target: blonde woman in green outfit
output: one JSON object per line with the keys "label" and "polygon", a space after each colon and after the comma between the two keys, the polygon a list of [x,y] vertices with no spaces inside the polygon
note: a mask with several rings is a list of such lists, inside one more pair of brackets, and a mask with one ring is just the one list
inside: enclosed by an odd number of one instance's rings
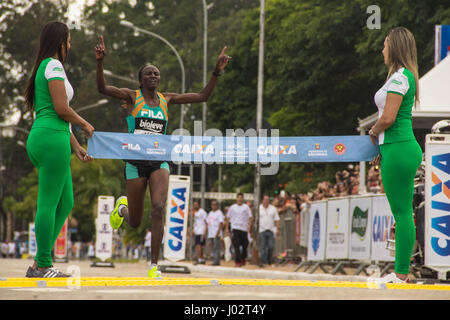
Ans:
{"label": "blonde woman in green outfit", "polygon": [[[381,160],[381,177],[388,201],[395,220],[395,272],[375,281],[383,283],[402,283],[409,282],[408,277],[412,253],[416,237],[413,215],[414,176],[422,160],[422,151],[414,135],[412,127],[412,110],[415,100],[419,101],[417,51],[414,37],[410,31],[403,27],[399,27],[391,30],[385,38],[383,51],[384,61],[389,69],[387,80],[383,86],[375,95],[375,102],[379,111],[379,119],[369,131],[373,144],[377,139],[380,146]],[[379,156],[375,163],[380,161]]]}

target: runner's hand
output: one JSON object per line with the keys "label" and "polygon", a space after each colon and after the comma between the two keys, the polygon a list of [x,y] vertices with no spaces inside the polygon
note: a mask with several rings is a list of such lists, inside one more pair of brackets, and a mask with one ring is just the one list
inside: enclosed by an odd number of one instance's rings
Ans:
{"label": "runner's hand", "polygon": [[100,36],[100,43],[95,46],[95,53],[96,59],[100,61],[103,60],[106,53],[105,52],[105,46],[103,36]]}
{"label": "runner's hand", "polygon": [[228,61],[232,59],[233,58],[225,54],[225,50],[227,49],[226,45],[222,50],[220,54],[216,64],[215,71],[218,72],[222,71],[224,69],[228,63]]}

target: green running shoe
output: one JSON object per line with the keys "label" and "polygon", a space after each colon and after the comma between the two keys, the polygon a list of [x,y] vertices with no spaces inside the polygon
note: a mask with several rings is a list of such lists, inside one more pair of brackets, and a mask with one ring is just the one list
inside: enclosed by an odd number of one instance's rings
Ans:
{"label": "green running shoe", "polygon": [[110,224],[113,229],[118,229],[121,225],[123,221],[123,217],[119,215],[119,207],[122,205],[128,207],[127,197],[125,196],[121,196],[116,200],[116,204],[114,210],[111,212],[110,217]]}
{"label": "green running shoe", "polygon": [[162,278],[161,272],[156,264],[151,264],[150,269],[148,271],[148,277],[151,278],[161,280]]}

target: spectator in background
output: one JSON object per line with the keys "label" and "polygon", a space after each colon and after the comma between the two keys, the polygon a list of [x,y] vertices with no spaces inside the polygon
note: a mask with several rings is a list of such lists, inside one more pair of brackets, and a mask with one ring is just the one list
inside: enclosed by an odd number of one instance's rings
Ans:
{"label": "spectator in background", "polygon": [[272,205],[279,211],[280,206],[279,204],[279,200],[278,196],[275,196],[272,200]]}
{"label": "spectator in background", "polygon": [[339,197],[343,197],[348,195],[348,188],[346,183],[344,182],[339,182],[337,185],[336,196]]}
{"label": "spectator in background", "polygon": [[310,208],[311,204],[310,195],[308,194],[301,194],[300,199],[301,203],[300,204],[300,213],[302,213],[306,210]]}
{"label": "spectator in background", "polygon": [[[259,224],[259,247],[261,260],[260,267],[263,267],[267,264],[271,265],[271,260],[275,243],[275,235],[278,237],[280,233],[280,219],[277,210],[274,206],[270,204],[270,199],[268,195],[264,195],[259,210],[260,219]],[[296,201],[293,198],[292,201]],[[289,208],[291,205],[289,203]],[[295,202],[294,205],[296,207]]]}
{"label": "spectator in background", "polygon": [[207,225],[208,243],[209,241],[213,252],[213,261],[212,265],[216,266],[220,265],[220,254],[222,233],[224,222],[224,216],[222,212],[219,207],[217,200],[213,200],[211,206],[211,210],[208,215],[207,220]]}
{"label": "spectator in background", "polygon": [[352,176],[350,178],[349,194],[352,195],[357,195],[359,192],[359,178],[356,177],[356,175]]}
{"label": "spectator in background", "polygon": [[[224,257],[226,261],[231,261],[232,257],[231,249],[232,247],[232,243],[231,239],[229,235],[226,235],[223,240],[224,240],[224,250],[225,252]],[[225,207],[225,212],[224,217],[226,217],[228,213],[229,209],[229,205]],[[225,221],[224,222],[225,224]]]}
{"label": "spectator in background", "polygon": [[207,215],[206,211],[202,207],[201,209],[198,201],[194,201],[193,206],[194,220],[194,224],[193,228],[195,239],[195,248],[197,260],[194,264],[205,264],[205,260],[203,257],[203,247],[205,244],[206,235]]}
{"label": "spectator in background", "polygon": [[88,252],[88,258],[92,260],[93,259],[95,258],[95,248],[94,243],[92,240],[90,243],[89,241]]}
{"label": "spectator in background", "polygon": [[367,190],[370,192],[377,193],[381,191],[381,177],[378,165],[376,166],[372,166],[369,168],[367,181]]}
{"label": "spectator in background", "polygon": [[133,250],[133,258],[137,260],[139,259],[140,255],[139,251],[139,247],[136,243],[136,245],[134,245]]}
{"label": "spectator in background", "polygon": [[1,253],[3,258],[7,258],[8,256],[8,251],[9,247],[8,246],[8,242],[2,242],[1,245]]}
{"label": "spectator in background", "polygon": [[149,228],[147,228],[144,242],[145,251],[146,261],[150,261],[150,257],[151,239],[151,229]]}
{"label": "spectator in background", "polygon": [[9,258],[14,258],[15,254],[16,246],[14,241],[9,241],[8,244],[8,254]]}
{"label": "spectator in background", "polygon": [[288,207],[292,209],[294,214],[298,214],[299,212],[297,204],[297,196],[294,194],[293,194],[290,199],[288,205]]}
{"label": "spectator in background", "polygon": [[253,221],[252,214],[250,209],[247,205],[243,203],[244,199],[242,193],[238,193],[237,198],[237,203],[232,205],[229,210],[226,219],[226,235],[230,235],[230,228],[232,236],[231,236],[235,254],[235,267],[245,266],[247,255],[247,250],[249,242],[248,239],[248,232],[251,232],[252,222]]}

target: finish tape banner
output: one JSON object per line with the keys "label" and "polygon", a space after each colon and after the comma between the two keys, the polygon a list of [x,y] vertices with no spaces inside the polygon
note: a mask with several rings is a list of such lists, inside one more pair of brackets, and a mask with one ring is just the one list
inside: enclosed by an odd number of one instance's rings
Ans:
{"label": "finish tape banner", "polygon": [[175,163],[205,163],[209,164],[218,163],[248,163],[297,162],[348,162],[371,161],[379,152],[378,146],[373,145],[369,137],[360,135],[350,136],[286,137],[257,137],[241,136],[237,137],[209,136],[154,135],[104,132],[94,132],[93,136],[88,140],[88,154],[98,159],[149,160],[164,161],[171,161]]}

